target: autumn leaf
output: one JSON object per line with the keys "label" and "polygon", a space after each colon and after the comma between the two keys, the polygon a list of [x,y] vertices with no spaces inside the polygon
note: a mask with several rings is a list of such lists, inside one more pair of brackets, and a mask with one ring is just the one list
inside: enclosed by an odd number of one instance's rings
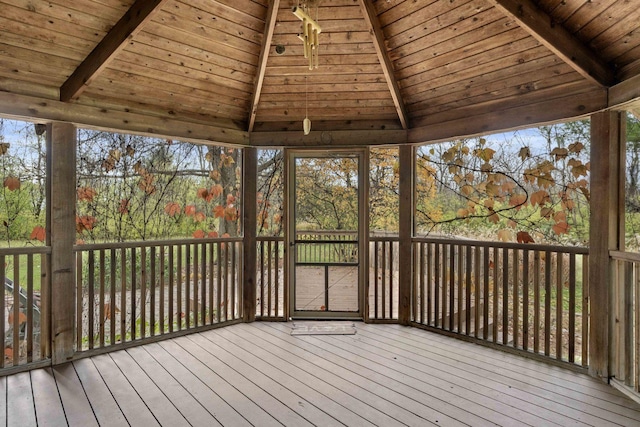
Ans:
{"label": "autumn leaf", "polygon": [[199,188],[197,191],[197,197],[202,199],[206,200],[209,195],[209,191],[205,188]]}
{"label": "autumn leaf", "polygon": [[553,212],[553,210],[552,208],[544,207],[540,209],[540,215],[541,217],[549,219],[551,216]]}
{"label": "autumn leaf", "polygon": [[469,213],[470,212],[466,209],[458,209],[457,213],[457,217],[460,218],[464,218],[468,217]]}
{"label": "autumn leaf", "polygon": [[540,190],[531,194],[530,198],[530,202],[532,206],[538,205],[541,206],[545,205],[545,204],[550,202],[550,197],[549,193],[545,190]]}
{"label": "autumn leaf", "polygon": [[10,147],[10,144],[8,143],[0,143],[0,155],[6,155]]}
{"label": "autumn leaf", "polygon": [[117,162],[121,159],[121,151],[117,149],[111,149],[109,153],[109,157],[113,159],[116,163]]}
{"label": "autumn leaf", "polygon": [[227,233],[225,233],[220,237],[224,238],[228,238],[232,237]]}
{"label": "autumn leaf", "polygon": [[489,162],[493,157],[496,151],[490,148],[482,148],[484,149],[480,149],[474,150],[474,154],[479,158],[485,162]]}
{"label": "autumn leaf", "polygon": [[179,204],[174,202],[170,202],[169,204],[168,202],[164,209],[167,214],[172,217],[174,217],[181,212],[181,208]]}
{"label": "autumn leaf", "polygon": [[29,239],[34,239],[39,241],[44,242],[46,234],[46,231],[44,227],[40,226],[35,226],[32,231],[30,235]]}
{"label": "autumn leaf", "polygon": [[120,202],[120,203],[118,211],[121,214],[127,214],[129,213],[130,201],[127,199],[122,199]]}
{"label": "autumn leaf", "polygon": [[569,151],[576,154],[581,152],[585,147],[581,142],[577,141],[569,145]]}
{"label": "autumn leaf", "polygon": [[488,209],[492,209],[494,208],[495,200],[493,199],[486,199],[483,203],[484,207]]}
{"label": "autumn leaf", "polygon": [[225,220],[230,221],[235,221],[237,218],[237,210],[232,206],[228,206],[224,211],[224,216]]}
{"label": "autumn leaf", "polygon": [[109,172],[115,169],[115,162],[113,159],[109,158],[102,162],[102,169],[106,170],[105,171],[105,172]]}
{"label": "autumn leaf", "polygon": [[210,190],[208,191],[215,197],[219,197],[224,191],[224,190],[222,186],[223,185],[217,184],[213,186],[212,186]]}
{"label": "autumn leaf", "polygon": [[568,156],[569,152],[566,148],[557,147],[552,150],[550,154],[554,156],[556,161],[566,158]]}
{"label": "autumn leaf", "polygon": [[498,214],[496,213],[494,213],[488,217],[488,220],[495,224],[498,223],[500,219]]}
{"label": "autumn leaf", "polygon": [[499,240],[503,242],[508,242],[512,240],[512,234],[511,230],[506,229],[502,229],[498,231],[497,235]]}
{"label": "autumn leaf", "polygon": [[212,180],[216,181],[220,180],[221,176],[219,171],[217,170],[213,170],[209,172],[209,176]]}
{"label": "autumn leaf", "polygon": [[554,221],[559,222],[566,222],[566,213],[563,211],[559,211],[554,214]]}
{"label": "autumn leaf", "polygon": [[196,212],[194,216],[194,221],[199,222],[201,222],[205,220],[206,218],[205,214],[202,212]]}
{"label": "autumn leaf", "polygon": [[513,220],[509,220],[508,219],[507,224],[510,228],[515,228],[517,227],[517,223]]}
{"label": "autumn leaf", "polygon": [[577,166],[574,166],[571,170],[572,175],[576,178],[580,177],[581,176],[587,176],[587,166],[585,165],[581,165]]}
{"label": "autumn leaf", "polygon": [[[111,303],[109,302],[107,302],[103,305],[105,316],[104,320],[111,320]],[[114,312],[119,314],[120,310],[117,305],[114,304]]]}
{"label": "autumn leaf", "polygon": [[520,231],[519,233],[518,231],[516,238],[518,243],[526,244],[531,243],[535,243],[534,239],[532,238],[528,232],[524,231]]}
{"label": "autumn leaf", "polygon": [[193,237],[196,238],[204,238],[205,236],[205,232],[203,230],[199,229],[193,232]]}
{"label": "autumn leaf", "polygon": [[472,194],[474,190],[472,186],[470,185],[463,185],[460,189],[461,193],[464,195],[468,196]]}
{"label": "autumn leaf", "polygon": [[518,155],[522,160],[523,161],[530,157],[531,157],[531,153],[530,148],[525,146],[526,147],[522,147],[519,152]]}
{"label": "autumn leaf", "polygon": [[8,177],[4,179],[4,188],[5,186],[8,190],[13,191],[19,189],[21,186],[20,180],[18,178],[11,176]]}
{"label": "autumn leaf", "polygon": [[234,203],[236,199],[235,198],[232,194],[228,194],[226,200],[228,205],[230,205]]}
{"label": "autumn leaf", "polygon": [[220,218],[224,217],[225,213],[225,209],[224,206],[220,205],[219,205],[215,207],[214,207],[213,211],[214,213],[214,217],[219,218]]}
{"label": "autumn leaf", "polygon": [[509,202],[510,206],[517,207],[521,207],[527,200],[527,194],[518,193],[517,194],[513,194],[510,198]]}
{"label": "autumn leaf", "polygon": [[218,232],[216,231],[211,231],[206,235],[210,238],[218,238],[219,236]]}
{"label": "autumn leaf", "polygon": [[209,162],[209,163],[213,163],[214,157],[212,153],[213,152],[208,151],[205,155],[205,160]]}
{"label": "autumn leaf", "polygon": [[187,205],[186,207],[185,205],[184,213],[188,216],[194,216],[196,212],[196,208],[195,205]]}
{"label": "autumn leaf", "polygon": [[221,161],[224,166],[229,167],[235,163],[233,157],[222,154],[221,157]]}
{"label": "autumn leaf", "polygon": [[88,231],[92,230],[97,222],[97,220],[94,216],[85,215],[83,216],[76,216],[76,230],[79,234],[86,230]]}
{"label": "autumn leaf", "polygon": [[135,154],[135,150],[131,145],[127,145],[125,149],[126,155],[129,155],[127,156],[131,157]]}
{"label": "autumn leaf", "polygon": [[556,223],[552,228],[555,234],[557,235],[566,234],[568,231],[569,226],[568,223],[563,221],[563,222]]}
{"label": "autumn leaf", "polygon": [[78,201],[81,201],[92,202],[97,194],[96,190],[91,187],[79,187],[77,190],[77,197]]}

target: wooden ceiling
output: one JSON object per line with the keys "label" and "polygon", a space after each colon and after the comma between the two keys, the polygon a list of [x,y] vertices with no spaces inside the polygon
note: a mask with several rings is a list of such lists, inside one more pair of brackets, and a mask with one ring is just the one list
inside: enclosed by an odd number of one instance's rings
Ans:
{"label": "wooden ceiling", "polygon": [[[640,9],[636,0],[315,0],[320,27],[319,69],[309,70],[300,39],[301,21],[290,11],[298,0],[0,0],[0,114],[11,117],[70,121],[84,126],[240,145],[348,145],[428,142],[566,119],[610,108],[637,108],[640,95]],[[311,135],[302,134],[302,121],[306,113],[313,122]],[[276,53],[276,46],[284,47],[283,54]]]}

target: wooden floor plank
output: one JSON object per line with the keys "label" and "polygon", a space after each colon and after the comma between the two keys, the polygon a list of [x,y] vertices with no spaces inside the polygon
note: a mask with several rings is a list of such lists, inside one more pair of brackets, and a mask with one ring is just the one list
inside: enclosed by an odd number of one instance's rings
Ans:
{"label": "wooden floor plank", "polygon": [[[368,404],[362,400],[362,391],[348,393],[332,384],[342,379],[328,372],[315,369],[301,358],[294,357],[284,349],[279,347],[275,348],[269,343],[243,330],[227,331],[223,328],[215,331],[216,335],[236,345],[238,357],[244,357],[247,362],[260,366],[263,371],[273,375],[275,382],[282,376],[291,377],[322,396],[321,399],[312,398],[326,411],[333,414],[348,425],[360,425],[364,422],[379,425],[391,425],[396,421],[380,410],[374,405]],[[300,364],[292,363],[287,356],[294,358]],[[302,369],[299,365],[306,365],[308,370]],[[310,371],[315,371],[313,375]]]}
{"label": "wooden floor plank", "polygon": [[147,427],[160,425],[136,391],[127,380],[118,367],[108,354],[92,357],[92,361],[112,394],[124,416],[130,425],[139,425]]}
{"label": "wooden floor plank", "polygon": [[7,426],[14,426],[18,427],[29,426],[35,426],[37,422],[34,409],[34,404],[32,390],[30,372],[23,372],[7,377],[6,385],[7,389],[6,416]]}
{"label": "wooden floor plank", "polygon": [[278,421],[287,426],[297,426],[312,425],[311,423],[284,405],[272,395],[257,387],[240,373],[232,369],[204,348],[198,343],[199,339],[192,336],[187,336],[175,340],[182,346],[189,346],[189,351],[197,357],[225,380],[230,383],[233,383],[236,388],[262,408],[268,413],[273,414],[278,414]]}
{"label": "wooden floor plank", "polygon": [[219,423],[226,426],[249,427],[250,423],[221,397],[212,390],[211,387],[218,388],[216,383],[209,385],[205,382],[205,378],[195,375],[190,369],[196,369],[191,363],[188,368],[183,365],[176,355],[171,353],[166,350],[159,344],[151,344],[144,347],[155,360],[171,373],[198,402],[210,411]]}
{"label": "wooden floor plank", "polygon": [[[447,348],[445,343],[440,347],[431,342],[420,341],[420,335],[409,341],[399,335],[371,330],[370,335],[379,338],[383,336],[416,346],[415,351],[420,353],[430,360],[441,360],[445,358],[456,362],[451,369],[461,370],[468,373],[479,374],[485,373],[485,377],[496,385],[502,384],[512,391],[518,389],[526,393],[528,402],[538,398],[547,400],[543,405],[559,405],[558,410],[566,414],[568,409],[574,409],[598,418],[623,424],[633,421],[640,423],[640,414],[634,406],[629,404],[629,400],[622,395],[616,396],[607,392],[604,396],[594,397],[591,393],[579,392],[572,383],[567,388],[567,382],[558,377],[546,376],[542,380],[540,372],[532,371],[527,373],[525,369],[517,370],[508,369],[513,363],[521,358],[516,355],[504,355],[508,359],[503,359],[499,362],[483,357],[478,351],[477,346],[467,343],[467,349],[461,347]],[[574,377],[581,377],[592,382],[598,382],[582,374],[570,373]],[[541,362],[530,361],[529,365],[535,365]]]}
{"label": "wooden floor plank", "polygon": [[640,426],[640,406],[598,380],[568,370],[419,329],[394,325],[357,324],[357,335],[291,336],[291,323],[253,323],[230,326],[75,361],[68,364],[0,377],[0,426],[131,425],[146,427],[156,425],[263,426],[267,427],[317,425],[381,426],[410,425],[483,426],[488,425],[579,426]]}
{"label": "wooden floor plank", "polygon": [[181,340],[180,345],[176,339],[159,343],[162,347],[173,355],[179,360],[196,376],[206,383],[215,392],[221,396],[224,396],[224,400],[248,421],[252,425],[263,425],[269,427],[276,427],[281,425],[273,415],[265,411],[252,400],[237,389],[234,385],[227,382],[215,371],[200,358],[202,357],[205,361],[208,357],[202,349],[189,341]]}
{"label": "wooden floor plank", "polygon": [[90,404],[83,389],[72,363],[66,363],[66,364],[54,367],[53,372],[67,420],[69,426],[98,426],[98,424]]}
{"label": "wooden floor plank", "polygon": [[187,421],[190,424],[195,426],[199,425],[216,426],[221,425],[210,412],[209,412],[190,394],[188,390],[173,377],[142,347],[136,347],[126,351],[131,357],[144,371],[157,387],[177,409]]}
{"label": "wooden floor plank", "polygon": [[60,398],[55,378],[51,368],[44,368],[31,371],[31,379],[34,401],[35,411],[38,427],[53,426],[67,426],[67,421]]}
{"label": "wooden floor plank", "polygon": [[373,367],[362,367],[349,358],[344,358],[331,353],[328,349],[324,349],[308,343],[300,336],[292,337],[281,328],[282,324],[255,324],[262,336],[278,345],[283,345],[291,352],[300,357],[304,357],[309,353],[314,355],[314,359],[308,359],[321,368],[340,376],[370,392],[384,399],[377,402],[379,408],[395,418],[409,424],[406,413],[421,415],[425,420],[433,418],[436,412],[443,414],[443,418],[450,418],[455,422],[471,425],[490,425],[488,421],[476,415],[466,411],[462,411],[430,390],[417,390],[407,386],[388,376],[380,373]]}
{"label": "wooden floor plank", "polygon": [[[278,399],[314,424],[319,425],[341,425],[345,422],[349,425],[359,426],[365,424],[365,420],[343,406],[339,405],[324,394],[320,393],[285,371],[280,370],[272,364],[267,363],[264,353],[251,353],[243,351],[243,347],[238,347],[223,337],[219,331],[211,331],[200,335],[207,339],[221,350],[215,352],[221,360],[229,365],[234,369],[248,375],[254,383],[258,384],[263,390],[268,391],[277,387],[283,387],[279,392]],[[289,390],[291,393],[282,393],[282,390]]]}
{"label": "wooden floor plank", "polygon": [[100,425],[124,426],[128,425],[127,421],[121,410],[92,360],[88,359],[81,359],[73,362],[74,367],[94,412],[95,417]]}
{"label": "wooden floor plank", "polygon": [[125,351],[118,351],[109,354],[112,359],[155,417],[162,425],[181,426],[188,426],[189,424],[185,417],[178,411],[174,405],[163,393],[158,387],[140,367],[132,357]]}
{"label": "wooden floor plank", "polygon": [[[396,371],[400,374],[409,375],[414,380],[423,381],[428,384],[436,383],[441,387],[447,384],[454,386],[451,391],[461,397],[485,406],[501,413],[507,414],[515,420],[533,425],[541,421],[560,425],[572,423],[574,419],[581,422],[593,421],[593,419],[580,411],[573,411],[561,405],[556,405],[554,401],[549,399],[537,399],[537,401],[522,399],[525,395],[519,395],[510,386],[496,387],[496,381],[486,380],[478,376],[474,371],[454,370],[449,369],[446,359],[436,360],[412,353],[395,345],[390,341],[377,339],[360,330],[361,340],[358,344],[358,351],[364,351],[368,354],[365,359],[388,367]],[[351,343],[344,343],[340,340],[329,337],[327,343],[350,352]],[[602,420],[600,425],[614,425]],[[496,420],[501,424],[505,421]]]}

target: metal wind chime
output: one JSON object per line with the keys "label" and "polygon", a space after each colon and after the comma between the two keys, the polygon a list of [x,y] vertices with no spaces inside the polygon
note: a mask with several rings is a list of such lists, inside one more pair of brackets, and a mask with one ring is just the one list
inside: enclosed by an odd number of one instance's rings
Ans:
{"label": "metal wind chime", "polygon": [[[298,38],[303,42],[304,52],[304,57],[308,60],[309,70],[317,69],[319,64],[318,56],[319,50],[319,35],[322,30],[317,21],[318,11],[317,1],[312,1],[304,0],[298,3],[298,6],[293,6],[292,13],[302,21],[302,32],[298,34]],[[311,128],[311,121],[308,117],[308,91],[307,76],[305,76],[305,118],[303,121],[303,127],[304,135],[309,135]],[[313,4],[309,3],[315,3],[315,20],[311,17]]]}

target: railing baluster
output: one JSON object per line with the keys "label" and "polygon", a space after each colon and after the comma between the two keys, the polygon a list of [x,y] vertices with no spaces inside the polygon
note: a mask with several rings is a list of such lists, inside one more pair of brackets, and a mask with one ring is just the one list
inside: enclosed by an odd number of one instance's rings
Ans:
{"label": "railing baluster", "polygon": [[115,248],[111,248],[110,251],[109,261],[110,273],[110,279],[109,283],[110,289],[109,312],[109,344],[114,345],[116,341],[116,329],[115,325],[116,317],[116,281],[117,261],[116,252]]}
{"label": "railing baluster", "polygon": [[216,245],[218,265],[217,272],[217,279],[216,294],[217,298],[216,303],[217,319],[217,323],[220,323],[222,319],[222,313],[221,315],[222,307],[222,282],[223,258],[221,249],[223,244],[221,242],[217,242]]}
{"label": "railing baluster", "polygon": [[466,275],[465,290],[466,288],[465,297],[465,308],[466,312],[465,321],[465,335],[470,335],[471,313],[471,290],[472,284],[471,280],[472,274],[472,248],[470,245],[466,245],[466,269],[465,273]]}
{"label": "railing baluster", "polygon": [[477,246],[473,248],[473,254],[474,256],[473,260],[474,282],[473,298],[474,306],[474,323],[473,334],[476,339],[479,335],[480,313],[481,301],[480,294],[481,290],[480,283],[480,279],[481,267],[480,260],[481,248]]}
{"label": "railing baluster", "polygon": [[20,314],[20,293],[19,293],[21,284],[19,279],[20,277],[20,268],[19,255],[14,255],[13,258],[13,308],[12,313],[13,317],[12,326],[13,339],[12,348],[12,352],[13,366],[19,366],[20,350],[20,327],[21,323]]}
{"label": "railing baluster", "polygon": [[389,278],[389,286],[388,284],[389,292],[389,318],[394,318],[394,310],[397,306],[397,304],[394,304],[394,299],[393,286],[394,288],[393,279],[393,250],[394,242],[388,242],[389,248],[388,270]]}
{"label": "railing baluster", "polygon": [[[488,341],[489,333],[489,310],[491,302],[490,297],[490,264],[491,260],[490,253],[490,248],[486,246],[483,251],[483,283],[484,287],[483,294],[483,339]],[[495,282],[494,287],[495,289]]]}
{"label": "railing baluster", "polygon": [[201,291],[200,300],[201,314],[200,312],[201,320],[201,325],[207,325],[207,298],[206,300],[207,294],[207,244],[203,243],[201,245],[201,252],[200,275],[200,289]]}
{"label": "railing baluster", "polygon": [[434,325],[436,327],[443,326],[443,322],[439,321],[441,314],[440,305],[440,282],[441,272],[440,247],[440,243],[435,243],[435,253],[434,266],[435,270],[434,279]]}
{"label": "railing baluster", "polygon": [[534,325],[534,350],[533,350],[536,354],[540,352],[540,306],[540,260],[540,251],[535,250],[534,255]]}
{"label": "railing baluster", "polygon": [[34,289],[33,284],[34,275],[33,254],[27,254],[27,275],[26,279],[27,293],[27,304],[26,308],[27,314],[26,335],[27,347],[26,345],[27,357],[27,363],[31,363],[33,360],[33,352],[34,324],[33,326],[34,318]]}
{"label": "railing baluster", "polygon": [[[83,308],[83,274],[82,276],[83,268],[83,253],[79,252],[76,257],[76,333],[76,349],[83,349],[82,341],[83,337],[83,317],[84,313]],[[4,267],[5,263],[3,257],[0,261]],[[4,333],[4,328],[1,329]],[[4,359],[2,356],[0,359]]]}
{"label": "railing baluster", "polygon": [[424,306],[426,300],[428,305],[428,298],[429,297],[425,298],[425,292],[428,292],[428,289],[425,289],[425,243],[419,243],[419,270],[420,274],[419,276],[420,302],[420,313],[419,318],[420,323],[424,324],[425,311],[429,308]]}
{"label": "railing baluster", "polygon": [[182,302],[182,289],[183,285],[182,274],[182,266],[183,258],[182,251],[183,245],[179,244],[176,249],[177,249],[176,285],[176,303],[177,307],[176,314],[176,325],[178,331],[182,330],[182,320],[185,315]]}
{"label": "railing baluster", "polygon": [[156,250],[156,246],[150,246],[150,262],[149,287],[150,296],[149,301],[150,306],[149,335],[151,336],[155,336],[156,322],[156,284],[157,280],[156,275],[157,274],[156,267],[156,259],[157,255]]}
{"label": "railing baluster", "polygon": [[[126,259],[126,250],[123,246],[120,251],[121,269],[120,279],[121,299],[120,326],[120,340],[123,344],[126,340],[126,330],[127,324],[126,320],[127,316],[127,309],[126,298],[127,294],[126,289],[127,276]],[[82,252],[78,252],[79,258],[82,256]]]}
{"label": "railing baluster", "polygon": [[529,323],[529,255],[530,251],[524,248],[523,253],[523,275],[522,280],[523,292],[522,290],[523,298],[522,329],[522,341],[524,351],[529,349],[530,330]]}
{"label": "railing baluster", "polygon": [[166,264],[165,260],[166,252],[166,245],[160,245],[159,250],[160,274],[159,305],[159,328],[160,334],[166,333],[165,315],[166,315],[165,311],[166,297],[165,293],[166,281]]}
{"label": "railing baluster", "polygon": [[268,275],[267,298],[267,311],[270,315],[272,307],[272,289],[273,291],[272,282],[272,276],[271,272],[273,267],[272,266],[273,255],[271,241],[268,245],[267,266]]}
{"label": "railing baluster", "polygon": [[280,260],[280,241],[276,240],[272,242],[275,247],[274,250],[275,278],[274,276],[274,308],[273,312],[275,317],[279,317],[280,291],[280,284],[279,282],[280,278],[279,274]]}
{"label": "railing baluster", "polygon": [[88,316],[88,348],[93,350],[94,346],[94,342],[95,338],[94,328],[95,298],[94,292],[95,288],[95,253],[92,249],[89,253],[88,266],[88,302],[87,306]]}
{"label": "railing baluster", "polygon": [[494,283],[493,290],[493,325],[492,338],[494,343],[497,343],[498,339],[499,308],[499,288],[500,290],[498,273],[499,269],[499,249],[494,247],[493,252],[494,265],[493,268]]}
{"label": "railing baluster", "polygon": [[[208,245],[209,258],[208,263],[209,267],[208,288],[208,295],[209,317],[208,324],[213,324],[215,320],[216,307],[214,302],[215,286],[214,287],[215,279],[214,281],[215,275],[214,276],[215,269],[215,258],[214,243],[210,242]],[[262,295],[261,297],[261,308],[262,306]]]}
{"label": "railing baluster", "polygon": [[452,244],[449,247],[449,261],[448,290],[449,294],[448,307],[449,331],[454,331],[455,307],[455,292],[456,288],[455,284],[456,250],[456,245]]}
{"label": "railing baluster", "polygon": [[545,347],[544,352],[545,356],[550,356],[550,346],[551,324],[551,251],[545,251],[545,304],[544,347]]}
{"label": "railing baluster", "polygon": [[105,271],[106,267],[105,262],[105,252],[102,248],[99,252],[99,334],[100,346],[104,348],[105,342],[105,323],[106,319],[105,306],[106,303],[105,298]]}
{"label": "railing baluster", "polygon": [[588,255],[582,255],[582,292],[583,296],[582,301],[582,340],[581,344],[582,348],[582,366],[587,368],[589,360],[588,354],[589,342],[589,306],[590,302],[589,298],[588,263]]}
{"label": "railing baluster", "polygon": [[382,260],[381,271],[382,271],[381,276],[382,280],[381,281],[381,309],[382,307],[381,314],[383,319],[387,318],[386,317],[386,297],[385,299],[386,293],[386,273],[385,275],[386,269],[386,249],[387,243],[383,241],[382,246],[382,255],[381,262]]}
{"label": "railing baluster", "polygon": [[131,306],[131,340],[135,340],[137,337],[136,318],[137,318],[136,314],[137,284],[137,278],[136,274],[137,270],[136,265],[136,248],[131,248],[131,288],[130,292]]}
{"label": "railing baluster", "polygon": [[146,320],[147,308],[146,310],[147,302],[147,280],[148,280],[146,267],[147,263],[147,247],[141,247],[140,250],[140,335],[142,338],[146,337]]}
{"label": "railing baluster", "polygon": [[[0,340],[3,344],[3,352],[4,354],[5,338],[5,333],[6,329],[4,312],[5,314],[5,300],[6,290],[3,289],[3,295],[0,299],[0,313],[3,313],[0,316]],[[4,255],[0,255],[0,281],[2,284],[6,283],[6,259]],[[3,368],[5,365],[5,358],[3,354],[0,358],[0,368]]]}
{"label": "railing baluster", "polygon": [[505,247],[503,250],[502,269],[503,267],[502,276],[502,345],[508,345],[509,327],[509,258],[509,250]]}
{"label": "railing baluster", "polygon": [[518,349],[520,324],[519,315],[520,308],[519,293],[520,288],[519,281],[519,250],[514,248],[512,252],[513,260],[513,276],[511,289],[512,289],[512,305],[513,328],[512,327],[513,335],[513,347]]}
{"label": "railing baluster", "polygon": [[562,353],[563,341],[562,337],[563,333],[563,296],[564,292],[563,287],[563,254],[556,252],[556,329],[555,337],[556,341],[556,357],[558,360],[562,360]]}
{"label": "railing baluster", "polygon": [[191,298],[192,276],[192,264],[191,247],[190,243],[185,246],[185,268],[184,295],[184,309],[185,329],[189,329],[191,325],[191,314],[192,310],[191,308],[192,302]]}
{"label": "railing baluster", "polygon": [[573,253],[569,255],[569,308],[568,343],[568,362],[575,363],[575,331],[576,309],[576,257]]}
{"label": "railing baluster", "polygon": [[168,294],[168,328],[170,334],[174,331],[174,313],[176,313],[174,298],[175,280],[175,264],[174,253],[175,245],[172,244],[168,246],[168,266],[169,278],[168,287],[169,285]]}
{"label": "railing baluster", "polygon": [[196,327],[199,325],[199,280],[199,247],[198,243],[193,245],[192,279],[190,282],[193,284],[187,287],[193,288],[193,292],[191,297],[189,300],[189,317],[191,317],[191,313],[193,313],[193,326]]}
{"label": "railing baluster", "polygon": [[378,300],[379,296],[379,260],[380,254],[379,252],[380,242],[376,241],[374,243],[374,318],[377,319],[379,318]]}

